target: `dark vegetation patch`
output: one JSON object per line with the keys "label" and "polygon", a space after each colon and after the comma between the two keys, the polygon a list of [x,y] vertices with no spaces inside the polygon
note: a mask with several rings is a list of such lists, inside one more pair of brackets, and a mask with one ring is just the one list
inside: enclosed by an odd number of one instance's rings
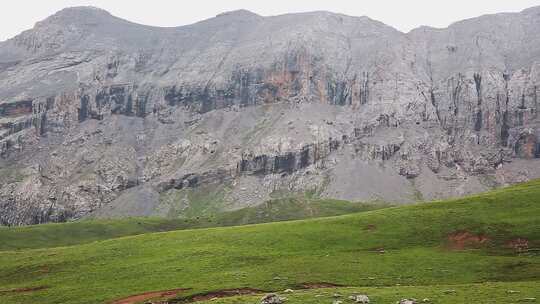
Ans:
{"label": "dark vegetation patch", "polygon": [[32,287],[18,288],[6,290],[0,290],[0,296],[1,294],[18,293],[25,293],[38,291],[43,290],[49,288],[46,286],[38,286],[36,287]]}
{"label": "dark vegetation patch", "polygon": [[371,232],[375,231],[377,227],[375,226],[377,225],[372,224],[368,224],[365,229],[366,230]]}
{"label": "dark vegetation patch", "polygon": [[189,303],[214,299],[229,297],[245,295],[264,293],[262,290],[245,287],[246,288],[228,289],[196,294],[186,297],[174,299],[167,302],[171,304],[182,303]]}

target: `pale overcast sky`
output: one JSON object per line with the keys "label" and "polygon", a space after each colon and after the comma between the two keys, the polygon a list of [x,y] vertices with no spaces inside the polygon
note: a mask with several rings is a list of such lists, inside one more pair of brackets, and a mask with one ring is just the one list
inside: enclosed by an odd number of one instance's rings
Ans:
{"label": "pale overcast sky", "polygon": [[238,9],[247,9],[264,16],[295,12],[323,10],[341,13],[354,16],[361,16],[365,15],[385,23],[405,32],[421,25],[427,25],[437,27],[445,27],[456,21],[489,13],[506,12],[517,12],[529,7],[540,5],[540,0],[400,0],[272,0],[268,1],[242,0],[154,0],[147,1],[123,0],[2,0],[0,14],[0,41],[13,37],[22,31],[33,27],[34,23],[45,18],[63,8],[72,6],[91,5],[105,9],[115,15],[134,22],[157,26],[176,26],[188,24],[212,17],[223,12]]}

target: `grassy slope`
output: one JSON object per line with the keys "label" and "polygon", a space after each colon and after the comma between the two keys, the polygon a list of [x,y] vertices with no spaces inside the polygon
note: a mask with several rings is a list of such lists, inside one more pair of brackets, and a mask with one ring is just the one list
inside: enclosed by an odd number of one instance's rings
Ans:
{"label": "grassy slope", "polygon": [[305,197],[296,197],[276,199],[267,202],[259,206],[242,209],[217,215],[212,219],[216,226],[232,226],[273,222],[324,217],[342,215],[385,208],[391,206],[381,202],[367,203],[354,203],[342,200],[328,199],[321,199]]}
{"label": "grassy slope", "polygon": [[194,228],[198,228],[241,225],[329,216],[340,215],[387,207],[382,204],[356,203],[336,200],[295,197],[296,198],[278,199],[270,201],[262,205],[219,214],[209,218],[172,219],[154,218],[135,218],[115,220],[91,220],[59,224],[49,224],[14,228],[0,227],[0,251],[10,250],[48,248],[81,244],[113,238],[156,232],[160,232]]}
{"label": "grassy slope", "polygon": [[[0,303],[102,303],[116,298],[147,291],[185,287],[194,288],[186,294],[227,288],[250,287],[266,290],[282,290],[306,282],[329,282],[350,286],[432,286],[450,284],[469,284],[481,282],[521,282],[530,289],[538,290],[540,275],[540,257],[532,253],[519,256],[504,246],[507,241],[520,237],[528,239],[530,247],[537,248],[540,244],[540,180],[517,186],[459,200],[385,209],[338,217],[237,227],[204,229],[148,234],[61,248],[0,252],[0,286],[5,290],[24,287],[48,286],[47,289],[26,293],[0,292]],[[460,229],[487,235],[491,239],[483,248],[461,251],[452,251],[447,248],[447,235]],[[425,293],[439,287],[414,287]],[[386,254],[379,254],[373,249],[384,247]]]}

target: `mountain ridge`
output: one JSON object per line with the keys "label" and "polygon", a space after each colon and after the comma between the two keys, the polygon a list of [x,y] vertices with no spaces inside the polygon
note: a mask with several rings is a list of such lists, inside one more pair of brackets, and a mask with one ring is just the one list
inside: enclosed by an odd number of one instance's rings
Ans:
{"label": "mountain ridge", "polygon": [[[278,196],[284,197],[315,192],[319,197],[361,201],[381,200],[396,203],[459,196],[540,176],[540,130],[538,93],[540,85],[540,18],[533,18],[536,8],[519,13],[476,18],[441,30],[422,29],[406,34],[375,20],[322,12],[262,17],[242,11],[175,28],[156,28],[134,24],[98,10],[72,9],[0,45],[0,168],[5,173],[0,182],[0,224],[15,225],[74,219],[105,213],[138,216],[185,216],[196,211],[204,215],[256,205]],[[82,26],[64,26],[64,20],[81,22]]]}
{"label": "mountain ridge", "polygon": [[[50,18],[62,13],[70,12],[98,12],[103,13],[103,16],[112,17],[115,19],[122,20],[137,25],[158,29],[176,29],[184,27],[188,27],[204,21],[226,16],[236,15],[241,16],[250,16],[264,18],[273,18],[291,15],[318,14],[316,13],[328,14],[351,18],[366,18],[372,21],[384,24],[404,34],[408,34],[413,31],[419,30],[425,28],[435,30],[444,30],[456,24],[472,20],[476,20],[480,18],[490,18],[500,16],[509,16],[528,13],[529,14],[538,11],[540,12],[540,5],[523,9],[516,12],[506,12],[488,13],[452,22],[447,27],[438,27],[427,25],[421,25],[408,31],[402,31],[392,26],[375,19],[373,19],[366,15],[356,16],[331,11],[321,10],[310,11],[263,16],[246,9],[238,9],[224,12],[209,18],[189,24],[174,26],[158,26],[130,21],[126,18],[119,17],[112,14],[106,10],[96,6],[75,6],[67,7],[58,11],[49,17],[36,23],[36,25]],[[15,37],[11,37],[1,42],[13,39]]]}

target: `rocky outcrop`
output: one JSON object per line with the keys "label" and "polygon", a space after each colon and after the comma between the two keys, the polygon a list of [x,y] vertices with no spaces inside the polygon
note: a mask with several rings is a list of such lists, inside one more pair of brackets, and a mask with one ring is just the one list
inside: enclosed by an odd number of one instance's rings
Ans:
{"label": "rocky outcrop", "polygon": [[194,173],[187,174],[178,178],[171,178],[169,181],[161,183],[159,186],[159,191],[164,192],[173,189],[180,190],[188,188],[195,188],[201,185],[218,184],[222,184],[233,179],[233,175],[230,171],[219,169],[214,171],[204,172],[198,174]]}
{"label": "rocky outcrop", "polygon": [[[244,11],[232,12],[185,27],[163,29],[134,24],[115,17],[102,10],[82,7],[63,10],[39,23],[34,28],[0,44],[0,174],[0,223],[7,225],[31,224],[81,218],[113,205],[126,193],[146,193],[155,200],[175,191],[197,193],[212,187],[223,189],[220,208],[229,209],[259,203],[275,195],[309,191],[319,195],[350,199],[381,199],[401,202],[461,195],[539,176],[540,147],[539,88],[540,76],[539,7],[516,13],[484,16],[452,24],[448,29],[419,28],[405,34],[372,19],[321,12],[264,17]],[[369,180],[386,180],[394,185],[394,192],[383,190]]]}
{"label": "rocky outcrop", "polygon": [[280,304],[284,303],[286,299],[277,295],[278,294],[267,294],[262,298],[260,303],[263,304]]}
{"label": "rocky outcrop", "polygon": [[418,303],[416,299],[402,299],[397,303],[402,304],[416,304]]}
{"label": "rocky outcrop", "polygon": [[32,106],[32,100],[22,100],[22,101],[0,104],[0,116],[4,117],[8,117],[19,116],[26,114],[31,114],[33,109]]}
{"label": "rocky outcrop", "polygon": [[326,141],[321,143],[306,145],[299,150],[286,152],[276,155],[255,155],[252,153],[243,153],[241,159],[237,165],[237,173],[241,174],[266,175],[272,174],[291,173],[304,169],[316,163],[321,160],[326,159],[332,152],[337,150],[341,144],[340,141],[331,138]]}
{"label": "rocky outcrop", "polygon": [[369,296],[361,294],[359,295],[353,295],[348,298],[356,303],[369,304],[370,302]]}
{"label": "rocky outcrop", "polygon": [[520,132],[514,144],[513,144],[516,156],[527,159],[540,158],[540,134],[538,128],[536,131],[532,129],[527,129]]}

